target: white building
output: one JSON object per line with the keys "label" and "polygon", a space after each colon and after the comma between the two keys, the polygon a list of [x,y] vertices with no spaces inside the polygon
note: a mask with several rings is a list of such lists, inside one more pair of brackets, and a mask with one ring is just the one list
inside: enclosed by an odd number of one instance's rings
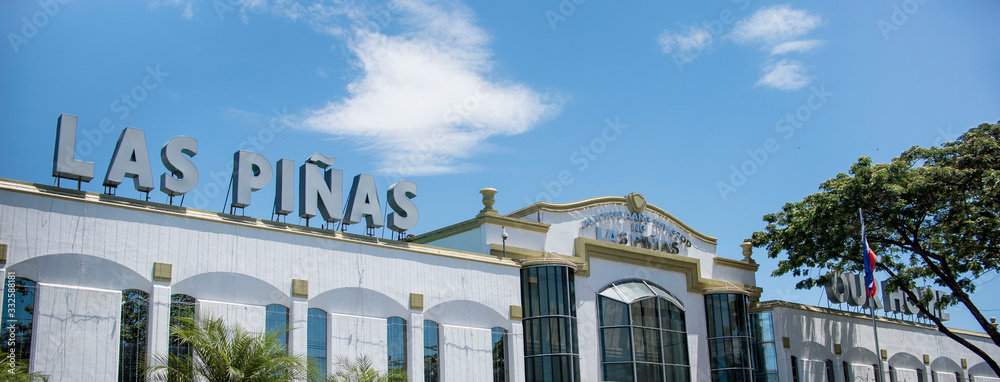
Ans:
{"label": "white building", "polygon": [[[824,381],[826,360],[834,362],[833,381],[845,381],[844,364],[856,381],[872,363],[862,316],[779,302],[753,305],[760,295],[749,248],[726,250],[743,258],[719,257],[715,239],[690,227],[637,194],[596,198],[567,204],[538,203],[502,216],[492,208],[495,190],[483,189],[483,209],[466,221],[402,241],[384,239],[9,180],[0,180],[0,249],[8,306],[3,325],[18,324],[11,352],[54,381],[135,381],[134,364],[158,354],[188,351],[170,340],[171,316],[219,317],[258,332],[285,325],[298,328],[287,333],[288,349],[331,371],[338,356],[370,355],[379,369],[403,368],[413,381],[751,381],[756,373],[766,377],[771,365],[780,381]],[[961,371],[961,379],[991,375],[974,356],[930,329],[914,324],[886,323],[883,345],[898,382],[922,372],[941,382]],[[761,334],[764,320],[750,320],[763,312],[773,320],[770,354]],[[973,332],[966,336],[987,343]]]}

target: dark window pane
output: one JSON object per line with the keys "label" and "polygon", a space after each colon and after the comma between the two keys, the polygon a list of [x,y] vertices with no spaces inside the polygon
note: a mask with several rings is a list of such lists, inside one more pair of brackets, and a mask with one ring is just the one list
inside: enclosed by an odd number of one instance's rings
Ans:
{"label": "dark window pane", "polygon": [[397,369],[406,371],[406,321],[400,317],[389,317],[387,321],[388,347],[387,345],[388,355],[388,369],[391,370]]}
{"label": "dark window pane", "polygon": [[663,363],[660,356],[661,346],[659,335],[659,330],[653,329],[647,329],[637,328],[633,330],[633,337],[636,361],[641,362]]}
{"label": "dark window pane", "polygon": [[624,303],[601,296],[599,296],[600,322],[600,326],[608,326],[629,325],[629,313],[628,306]]}
{"label": "dark window pane", "polygon": [[308,362],[315,366],[319,375],[326,376],[327,370],[327,331],[327,313],[321,309],[313,308],[308,309],[307,328],[307,358]]}
{"label": "dark window pane", "polygon": [[656,364],[648,364],[638,363],[636,366],[636,375],[637,381],[650,382],[663,382],[663,366]]}
{"label": "dark window pane", "polygon": [[631,306],[632,322],[634,326],[654,327],[652,328],[658,327],[658,321],[656,311],[657,309],[656,304],[657,298],[648,298],[632,303]]}
{"label": "dark window pane", "polygon": [[425,382],[439,382],[439,327],[437,323],[429,320],[424,320],[424,366]]}
{"label": "dark window pane", "polygon": [[633,363],[626,363],[624,364],[603,364],[603,377],[602,381],[611,382],[634,382],[635,380],[633,368]]}
{"label": "dark window pane", "polygon": [[605,362],[621,362],[632,361],[632,351],[631,346],[632,342],[629,328],[606,328],[601,329],[603,350],[601,359]]}
{"label": "dark window pane", "polygon": [[[287,330],[288,326],[288,308],[282,305],[276,304],[271,304],[266,306],[266,315],[265,330],[268,332],[278,332]],[[287,349],[287,331],[279,335],[279,340]]]}
{"label": "dark window pane", "polygon": [[493,382],[507,382],[506,355],[506,332],[503,328],[497,327],[492,328],[492,343],[493,365]]}
{"label": "dark window pane", "polygon": [[144,371],[147,347],[146,343],[148,322],[148,306],[149,294],[140,290],[130,289],[122,292],[122,299],[120,350],[120,356],[118,380],[122,382],[134,382],[145,381]]}

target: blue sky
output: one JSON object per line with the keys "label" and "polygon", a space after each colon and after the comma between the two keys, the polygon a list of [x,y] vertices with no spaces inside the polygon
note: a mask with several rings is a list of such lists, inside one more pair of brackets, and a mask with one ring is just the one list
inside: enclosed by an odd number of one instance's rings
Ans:
{"label": "blue sky", "polygon": [[[274,160],[290,158],[299,163],[316,151],[336,158],[347,182],[357,173],[375,174],[380,191],[396,178],[418,183],[419,233],[470,218],[480,209],[479,188],[499,188],[496,206],[503,214],[539,200],[561,202],[637,192],[702,232],[719,238],[719,255],[740,258],[738,244],[762,227],[761,216],[817,191],[817,186],[865,155],[884,162],[912,145],[929,146],[953,139],[976,124],[1000,121],[1000,42],[992,32],[1000,4],[990,1],[889,1],[826,4],[743,1],[617,3],[593,0],[478,2],[312,2],[252,0],[184,0],[59,2],[55,1],[5,1],[0,17],[5,44],[0,49],[0,177],[49,184],[56,118],[62,113],[79,116],[78,159],[96,162],[95,179],[83,188],[98,193],[119,133],[127,125],[145,130],[155,176],[165,171],[155,154],[168,139],[183,134],[199,140],[196,163],[202,179],[184,205],[222,212],[231,156],[240,146]],[[757,252],[764,297],[824,305],[819,291],[795,291],[792,277],[769,278],[776,262]],[[274,184],[254,194],[247,215],[269,218]],[[977,329],[962,308],[951,308],[954,326]],[[995,315],[1000,306],[978,294],[980,307]],[[996,289],[995,273],[982,277],[983,289]],[[131,187],[119,187],[119,196],[139,197]],[[98,128],[105,118],[114,126],[108,134]],[[154,190],[151,200],[164,202],[167,196]]]}

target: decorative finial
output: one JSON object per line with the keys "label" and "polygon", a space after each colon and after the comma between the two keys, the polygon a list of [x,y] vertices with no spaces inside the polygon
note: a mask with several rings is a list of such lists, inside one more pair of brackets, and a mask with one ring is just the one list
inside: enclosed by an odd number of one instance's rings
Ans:
{"label": "decorative finial", "polygon": [[493,188],[484,188],[479,191],[483,196],[482,201],[484,208],[480,212],[480,214],[492,213],[496,213],[496,210],[492,208],[495,202],[494,196],[498,191]]}
{"label": "decorative finial", "polygon": [[995,328],[999,327],[998,326],[998,323],[996,317],[992,317],[990,318],[991,322],[991,325]]}
{"label": "decorative finial", "polygon": [[742,253],[744,257],[743,261],[749,263],[756,263],[752,258],[752,250],[753,244],[749,242],[744,242],[739,245],[742,249]]}

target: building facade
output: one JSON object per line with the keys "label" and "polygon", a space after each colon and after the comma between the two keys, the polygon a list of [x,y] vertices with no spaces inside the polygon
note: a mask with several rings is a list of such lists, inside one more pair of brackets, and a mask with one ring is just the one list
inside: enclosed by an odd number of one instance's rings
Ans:
{"label": "building facade", "polygon": [[[141,367],[160,355],[191,352],[170,336],[169,326],[180,317],[217,317],[256,332],[293,327],[284,337],[289,352],[303,355],[320,368],[332,372],[339,357],[369,356],[379,370],[403,369],[413,381],[836,381],[863,380],[872,362],[864,320],[850,314],[779,302],[760,303],[749,244],[719,257],[715,239],[698,231],[637,195],[600,197],[567,204],[538,203],[504,215],[493,209],[495,189],[482,189],[483,208],[465,221],[401,241],[7,180],[0,180],[0,251],[7,309],[2,322],[12,345],[7,356],[30,363],[30,369],[50,375],[50,381],[142,381]],[[919,325],[888,323],[883,344],[894,381],[910,381],[912,375],[925,375],[920,381],[996,381],[992,375],[956,344]]]}

